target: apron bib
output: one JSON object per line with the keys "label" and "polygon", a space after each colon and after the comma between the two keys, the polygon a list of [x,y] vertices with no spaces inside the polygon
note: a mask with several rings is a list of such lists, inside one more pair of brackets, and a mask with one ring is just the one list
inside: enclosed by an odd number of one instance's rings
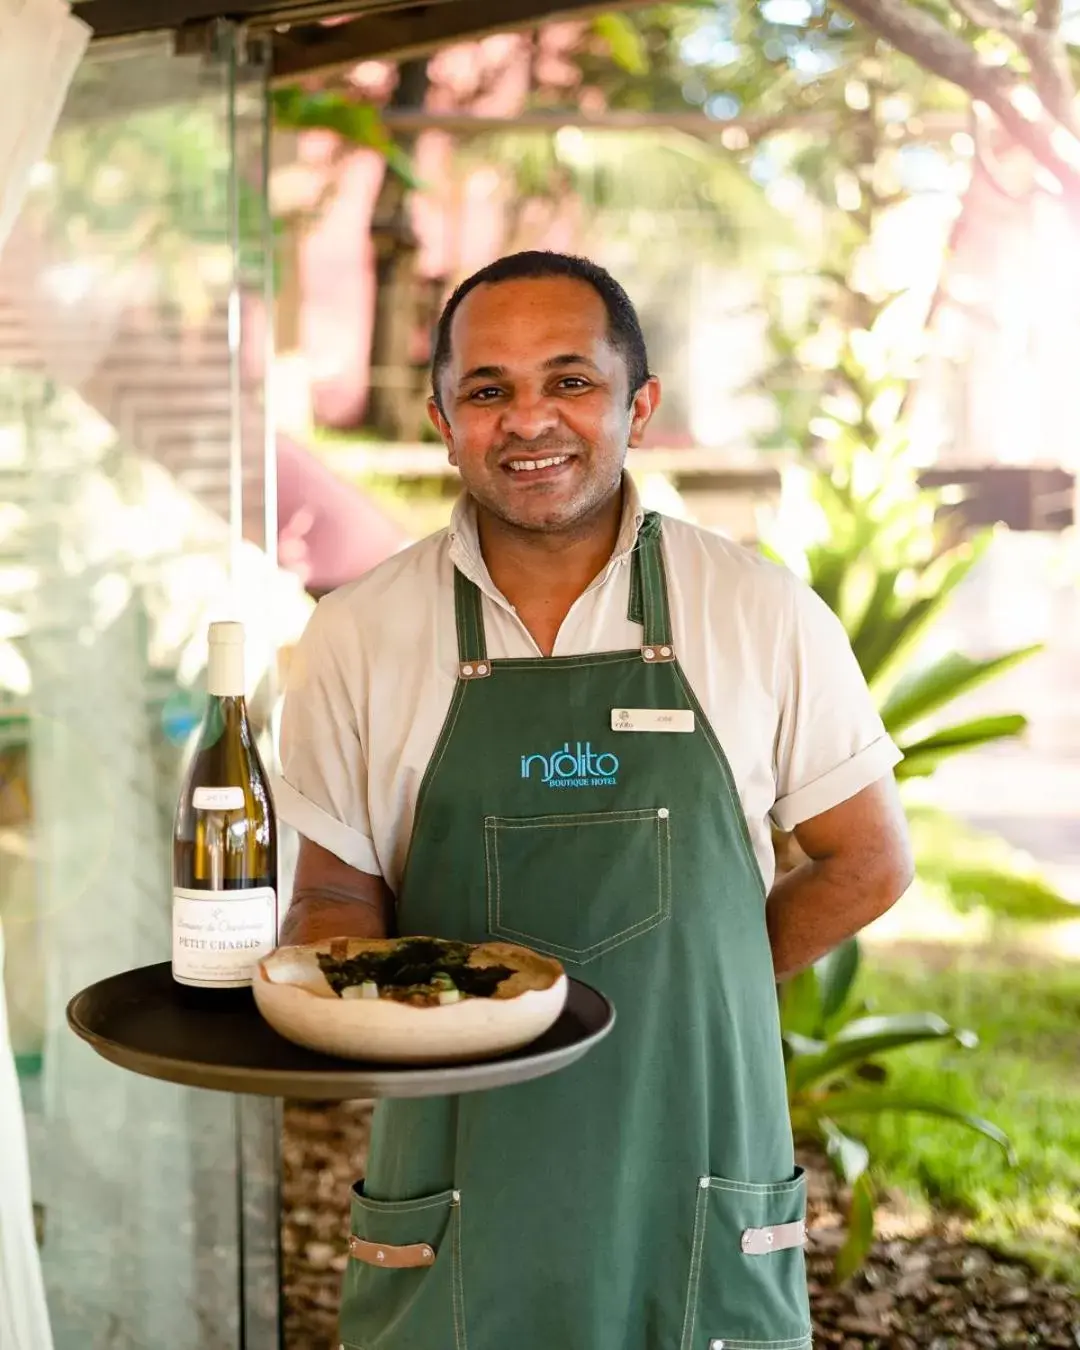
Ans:
{"label": "apron bib", "polygon": [[[571,1068],[525,1085],[459,1097],[378,1103],[367,1177],[353,1191],[351,1255],[343,1290],[341,1337],[346,1350],[804,1350],[812,1344],[805,1269],[805,1182],[794,1162],[763,884],[728,763],[673,650],[659,516],[647,515],[632,556],[631,616],[644,624],[642,648],[569,657],[488,660],[478,588],[454,573],[460,677],[421,789],[398,911],[400,933],[515,941],[555,957],[614,1001],[617,1025],[601,1045]],[[681,724],[689,730],[613,730],[613,721],[637,727]],[[641,712],[680,713],[673,723]]]}

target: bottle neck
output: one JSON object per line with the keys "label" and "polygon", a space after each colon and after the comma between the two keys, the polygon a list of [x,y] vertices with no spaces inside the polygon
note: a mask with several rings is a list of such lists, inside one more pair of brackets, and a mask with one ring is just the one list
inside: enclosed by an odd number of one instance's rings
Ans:
{"label": "bottle neck", "polygon": [[244,649],[241,643],[212,643],[209,648],[207,674],[207,691],[210,696],[239,700],[243,702],[245,692]]}
{"label": "bottle neck", "polygon": [[211,694],[208,699],[205,722],[212,728],[223,728],[236,727],[245,732],[249,729],[249,722],[246,701],[243,695],[220,695]]}

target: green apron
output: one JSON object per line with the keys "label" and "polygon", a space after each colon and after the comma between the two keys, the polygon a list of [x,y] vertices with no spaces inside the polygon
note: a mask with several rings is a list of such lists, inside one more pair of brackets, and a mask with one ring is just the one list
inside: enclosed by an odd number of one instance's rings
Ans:
{"label": "green apron", "polygon": [[[400,931],[482,941],[494,935],[552,955],[614,1001],[618,1019],[611,1035],[573,1067],[525,1085],[453,1098],[382,1102],[376,1110],[367,1178],[354,1188],[349,1262],[343,1292],[340,1339],[349,1350],[804,1350],[812,1344],[805,1272],[805,1180],[794,1163],[763,883],[727,760],[673,652],[659,516],[648,515],[633,551],[630,614],[644,625],[642,648],[567,657],[487,660],[480,591],[455,571],[459,680],[422,786],[399,904]],[[693,731],[614,731],[618,712],[645,709],[692,712]]]}

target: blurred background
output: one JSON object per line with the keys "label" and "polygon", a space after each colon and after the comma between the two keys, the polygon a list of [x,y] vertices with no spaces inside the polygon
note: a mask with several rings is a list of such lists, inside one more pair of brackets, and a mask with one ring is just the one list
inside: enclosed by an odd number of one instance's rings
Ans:
{"label": "blurred background", "polygon": [[254,28],[221,22],[98,36],[80,68],[0,262],[0,908],[9,1030],[26,1126],[36,1229],[53,1340],[61,1349],[239,1346],[254,1293],[295,1350],[332,1345],[347,1186],[362,1170],[367,1107],[285,1108],[282,1309],[277,1308],[279,1111],[123,1075],[69,1035],[63,1009],[76,990],[114,971],[167,958],[171,819],[187,740],[200,714],[207,622],[239,617],[248,625],[251,705],[272,763],[283,672],[317,598],[447,522],[458,484],[424,415],[434,322],[454,285],[500,254],[533,247],[587,254],[613,271],[635,300],[666,399],[631,467],[648,504],[768,552],[805,576],[840,615],[905,761],[899,770],[917,849],[918,881],[893,912],[782,992],[793,1118],[816,1181],[815,1313],[823,1345],[1080,1345],[1080,699],[1080,406],[1072,383],[1080,336],[1080,174],[1073,77],[1080,14],[1043,2],[1028,15],[987,0],[922,5],[912,0],[710,0],[579,12],[487,3],[440,26],[426,10]]}

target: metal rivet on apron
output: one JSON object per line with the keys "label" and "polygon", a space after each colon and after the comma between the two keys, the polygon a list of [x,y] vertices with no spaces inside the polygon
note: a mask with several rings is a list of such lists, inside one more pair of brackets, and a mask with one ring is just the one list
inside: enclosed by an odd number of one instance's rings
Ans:
{"label": "metal rivet on apron", "polygon": [[487,675],[487,665],[482,663],[477,666],[476,670],[478,675]]}
{"label": "metal rivet on apron", "polygon": [[672,653],[671,648],[667,646],[661,647],[661,655],[664,657],[669,657]]}
{"label": "metal rivet on apron", "polygon": [[453,1190],[451,1198],[451,1202],[456,1205],[460,1203],[461,1196],[459,1190]]}
{"label": "metal rivet on apron", "polygon": [[425,1259],[432,1259],[433,1255],[433,1250],[429,1247],[425,1246],[422,1250],[422,1254]]}
{"label": "metal rivet on apron", "polygon": [[699,1180],[699,1187],[702,1189],[708,1189],[710,1182],[709,1176],[702,1176]]}
{"label": "metal rivet on apron", "polygon": [[766,1233],[764,1238],[766,1245],[772,1245],[774,1241],[774,1235],[770,1232]]}
{"label": "metal rivet on apron", "polygon": [[473,666],[469,664],[462,665],[462,673],[467,676],[471,676],[474,672]]}
{"label": "metal rivet on apron", "polygon": [[658,808],[657,814],[659,819],[667,819],[669,816],[669,812],[668,808]]}
{"label": "metal rivet on apron", "polygon": [[379,1249],[376,1254],[376,1259],[381,1262],[385,1261],[386,1257],[385,1251]]}
{"label": "metal rivet on apron", "polygon": [[651,660],[655,658],[655,653],[654,649],[650,647],[647,647],[642,650],[645,660]]}
{"label": "metal rivet on apron", "polygon": [[719,1339],[714,1339],[710,1341],[709,1346],[710,1350],[724,1350],[725,1342]]}

